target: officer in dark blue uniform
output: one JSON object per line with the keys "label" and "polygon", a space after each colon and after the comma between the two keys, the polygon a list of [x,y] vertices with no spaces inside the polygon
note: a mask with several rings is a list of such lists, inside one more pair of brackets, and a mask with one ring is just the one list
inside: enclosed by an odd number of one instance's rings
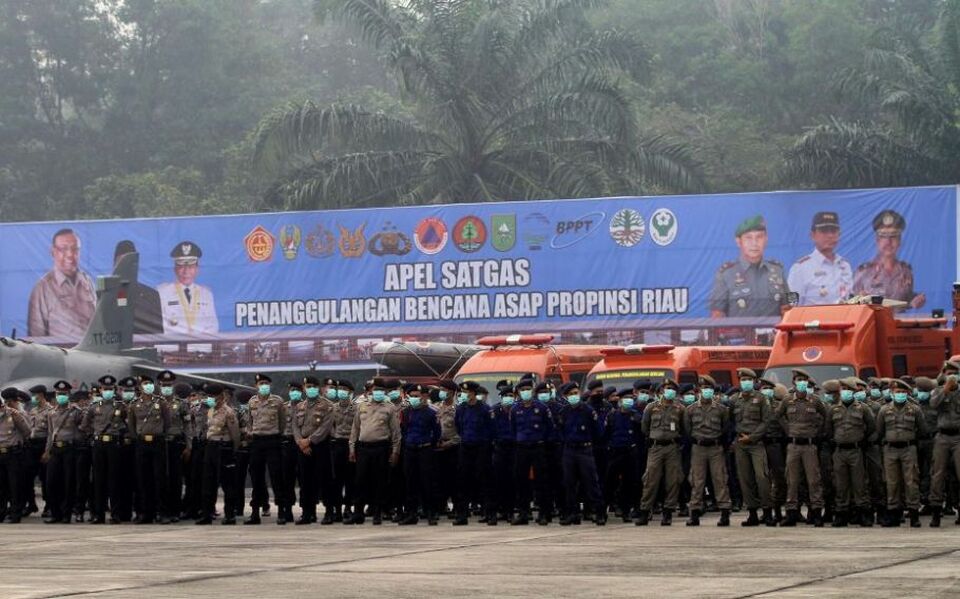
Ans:
{"label": "officer in dark blue uniform", "polygon": [[[587,385],[587,401],[596,414],[602,431],[606,418],[612,407],[604,396],[604,390],[602,381],[594,380]],[[605,487],[605,477],[608,461],[608,454],[604,438],[602,433],[593,447],[594,459],[601,486],[601,493],[604,499],[604,508],[606,510],[612,496]]]}
{"label": "officer in dark blue uniform", "polygon": [[459,404],[456,409],[455,420],[457,432],[460,437],[460,445],[458,459],[461,495],[457,506],[455,506],[456,517],[453,524],[459,526],[468,524],[469,502],[472,497],[480,497],[483,504],[482,509],[487,524],[493,526],[497,521],[490,489],[491,452],[493,433],[492,419],[489,406],[484,402],[478,400],[476,396],[480,389],[480,385],[473,381],[465,381],[459,385]]}
{"label": "officer in dark blue uniform", "polygon": [[637,493],[638,489],[638,449],[643,440],[641,429],[642,413],[635,408],[635,398],[630,394],[620,399],[620,406],[609,412],[604,421],[604,437],[608,453],[608,464],[605,477],[607,483],[606,488],[609,492],[608,501],[616,497],[616,513],[625,523],[631,521],[631,511],[638,503]]}
{"label": "officer in dark blue uniform", "polygon": [[435,412],[428,404],[428,390],[420,384],[407,384],[404,389],[407,396],[407,406],[401,412],[401,431],[403,442],[403,460],[404,478],[406,482],[406,517],[399,522],[400,525],[414,525],[418,523],[418,510],[422,508],[431,527],[437,525],[437,511],[438,501],[436,487],[435,449],[440,439],[440,424]]}
{"label": "officer in dark blue uniform", "polygon": [[553,419],[548,406],[534,396],[533,379],[523,378],[517,382],[515,389],[520,402],[514,405],[512,411],[512,427],[516,444],[515,476],[518,516],[512,521],[512,525],[527,525],[530,519],[531,491],[530,471],[533,467],[537,490],[537,501],[539,509],[537,523],[541,525],[549,524],[553,506],[546,452],[546,443],[553,431]]}
{"label": "officer in dark blue uniform", "polygon": [[516,445],[512,425],[512,409],[515,402],[514,387],[504,379],[497,384],[499,403],[492,407],[491,414],[493,421],[493,475],[497,514],[498,520],[510,521],[513,517],[515,498],[514,472],[515,450]]}
{"label": "officer in dark blue uniform", "polygon": [[[554,513],[549,514],[551,521],[555,512],[566,505],[565,496],[565,490],[563,482],[562,445],[559,430],[554,426],[548,437],[546,445],[547,464],[549,469],[551,492],[554,499]],[[557,390],[553,383],[545,381],[538,384],[534,389],[534,393],[538,399],[548,407],[554,422],[556,425],[561,410],[566,404],[557,398]]]}
{"label": "officer in dark blue uniform", "polygon": [[592,407],[581,401],[579,385],[575,382],[569,382],[560,387],[560,400],[567,404],[559,411],[558,428],[563,446],[562,461],[566,503],[565,512],[560,521],[561,525],[580,524],[579,503],[580,491],[582,490],[592,511],[596,526],[603,526],[606,522],[606,512],[601,494],[593,451],[594,444],[602,437],[600,421]]}

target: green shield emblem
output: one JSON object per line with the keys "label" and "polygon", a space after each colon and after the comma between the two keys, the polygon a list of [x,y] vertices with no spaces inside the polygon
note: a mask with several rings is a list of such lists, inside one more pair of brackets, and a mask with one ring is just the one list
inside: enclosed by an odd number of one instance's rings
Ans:
{"label": "green shield emblem", "polygon": [[492,244],[495,249],[502,252],[508,251],[514,247],[516,242],[516,217],[514,213],[507,215],[493,215],[491,219]]}

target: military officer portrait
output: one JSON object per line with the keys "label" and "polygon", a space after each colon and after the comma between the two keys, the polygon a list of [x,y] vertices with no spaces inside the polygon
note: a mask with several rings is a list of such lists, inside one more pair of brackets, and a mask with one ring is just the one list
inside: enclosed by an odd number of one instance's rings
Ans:
{"label": "military officer portrait", "polygon": [[91,276],[79,268],[81,240],[73,229],[60,229],[52,237],[51,253],[54,267],[36,283],[31,292],[28,305],[28,336],[49,336],[75,340],[81,338],[94,315],[96,298],[95,287]]}
{"label": "military officer portrait", "polygon": [[872,223],[874,229],[877,252],[874,259],[860,265],[856,270],[853,287],[855,295],[880,295],[885,298],[909,302],[910,308],[917,309],[922,308],[925,303],[925,293],[914,293],[912,268],[910,264],[897,258],[906,224],[905,219],[896,211],[888,209],[877,214]]}
{"label": "military officer portrait", "polygon": [[741,222],[735,232],[735,240],[740,252],[739,259],[722,264],[716,273],[709,302],[711,318],[780,316],[788,301],[787,296],[789,291],[782,264],[773,260],[765,259],[764,255],[768,239],[766,223],[762,215],[756,215]]}
{"label": "military officer portrait", "polygon": [[170,253],[174,263],[175,282],[161,283],[157,289],[160,295],[163,317],[163,330],[165,334],[184,333],[188,334],[215,333],[219,331],[219,327],[212,290],[196,282],[202,255],[201,247],[191,241],[182,241],[174,246]]}
{"label": "military officer portrait", "polygon": [[811,228],[810,237],[814,244],[813,252],[800,258],[791,266],[787,280],[788,288],[799,295],[798,304],[805,305],[837,304],[851,293],[853,285],[853,274],[851,264],[836,252],[840,237],[840,226],[838,214],[834,212],[818,212],[814,215]]}

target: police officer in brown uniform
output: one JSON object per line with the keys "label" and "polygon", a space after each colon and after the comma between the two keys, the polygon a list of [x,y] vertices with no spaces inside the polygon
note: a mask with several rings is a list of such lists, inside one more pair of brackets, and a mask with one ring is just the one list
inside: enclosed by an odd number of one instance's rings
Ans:
{"label": "police officer in brown uniform", "polygon": [[364,504],[370,506],[374,525],[382,524],[382,513],[387,497],[387,489],[390,466],[398,463],[399,459],[401,438],[398,408],[388,400],[386,389],[394,387],[394,382],[376,377],[372,382],[369,396],[358,404],[350,439],[350,460],[356,463],[356,478],[357,500],[350,524],[364,524]]}
{"label": "police officer in brown uniform", "polygon": [[[943,384],[933,392],[930,402],[931,407],[938,411],[937,432],[934,440],[930,496],[930,503],[932,514],[930,526],[935,527],[939,526],[942,513],[942,506],[944,499],[944,492],[951,462],[957,477],[960,478],[960,385],[958,381],[960,370],[960,364],[948,360],[942,370]],[[960,524],[960,515],[956,521]]]}
{"label": "police officer in brown uniform", "polygon": [[111,509],[111,523],[119,523],[119,482],[127,474],[121,470],[120,448],[123,436],[127,428],[127,409],[116,397],[117,379],[111,375],[105,375],[98,380],[100,387],[100,399],[95,401],[85,413],[81,423],[81,429],[92,437],[92,470],[93,502],[90,524],[104,524],[106,520],[106,510],[108,501]]}
{"label": "police officer in brown uniform", "polygon": [[817,527],[822,527],[823,494],[817,441],[823,434],[827,415],[825,406],[813,392],[814,382],[808,373],[799,368],[792,371],[794,388],[777,410],[777,414],[783,425],[788,439],[786,473],[788,486],[787,490],[786,517],[781,526],[795,526],[799,519],[799,494],[802,483],[805,478],[810,498],[811,522]]}
{"label": "police officer in brown uniform", "polygon": [[447,504],[450,500],[456,505],[459,501],[459,492],[457,486],[457,464],[460,440],[455,421],[456,408],[455,399],[457,388],[453,381],[443,380],[438,383],[438,395],[437,414],[441,427],[441,439],[437,448],[436,468],[438,473],[438,490],[441,514],[447,511]]}
{"label": "police officer in brown uniform", "polygon": [[856,379],[846,378],[840,381],[839,401],[828,407],[827,432],[826,436],[833,444],[833,470],[836,492],[836,511],[832,527],[845,527],[851,522],[858,522],[865,527],[873,526],[866,486],[866,473],[864,465],[863,450],[875,427],[875,419],[869,407],[855,400]]}
{"label": "police officer in brown uniform", "polygon": [[166,436],[170,421],[169,409],[155,392],[155,385],[151,377],[141,376],[140,381],[139,397],[128,409],[128,427],[136,442],[136,475],[141,508],[135,520],[135,524],[146,524],[154,522],[159,511],[161,524],[170,524],[166,502]]}
{"label": "police officer in brown uniform", "polygon": [[902,511],[901,496],[905,499],[906,507],[909,511],[911,527],[919,527],[919,472],[916,447],[917,439],[923,435],[925,429],[922,412],[918,406],[908,401],[910,388],[906,383],[894,378],[890,383],[893,400],[881,408],[877,418],[877,432],[884,445],[883,454],[887,494],[887,517],[883,527],[898,527],[902,520]]}
{"label": "police officer in brown uniform", "polygon": [[[881,523],[886,520],[886,490],[883,473],[882,442],[879,438],[875,426],[874,433],[868,438],[864,451],[864,457],[868,486],[868,492],[876,523]],[[875,421],[883,404],[879,378],[871,378],[869,382],[856,378],[857,390],[855,394],[855,398],[869,408]]]}
{"label": "police officer in brown uniform", "polygon": [[[755,372],[748,368],[737,368],[741,391],[729,397],[733,406],[736,438],[734,447],[737,473],[744,502],[749,512],[748,518],[740,524],[744,526],[757,526],[762,522],[769,526],[775,526],[771,504],[766,451],[764,444],[770,413],[769,403],[765,396],[759,392],[757,382],[758,378]],[[763,511],[763,519],[758,518],[757,510],[762,507]]]}
{"label": "police officer in brown uniform", "polygon": [[203,402],[207,411],[206,420],[207,424],[203,474],[201,515],[195,524],[200,525],[208,525],[212,523],[218,491],[222,486],[224,497],[224,512],[223,525],[232,525],[237,522],[232,508],[238,503],[237,495],[242,492],[236,484],[234,452],[240,447],[241,434],[236,412],[227,404],[223,387],[215,382],[205,386],[206,397]]}
{"label": "police officer in brown uniform", "polygon": [[202,403],[205,396],[202,385],[191,386],[181,382],[176,387],[176,394],[180,397],[185,397],[189,406],[193,437],[191,444],[192,448],[186,468],[187,476],[183,513],[181,519],[197,519],[201,517],[203,473],[203,466],[205,456],[208,408]]}
{"label": "police officer in brown uniform", "polygon": [[334,422],[331,434],[331,450],[333,485],[332,490],[334,505],[334,520],[338,523],[352,518],[352,506],[355,500],[355,492],[354,488],[355,478],[354,465],[349,459],[349,441],[357,406],[353,396],[355,388],[349,380],[342,379],[337,381],[337,401],[334,406],[333,418]]}
{"label": "police officer in brown uniform", "polygon": [[648,440],[648,452],[646,472],[644,476],[641,506],[636,525],[641,526],[647,525],[661,482],[665,485],[665,490],[661,526],[671,526],[673,512],[677,509],[682,473],[680,442],[684,432],[684,408],[677,399],[678,385],[673,379],[665,379],[660,386],[658,400],[647,406],[644,412],[641,426],[643,434]]}
{"label": "police officer in brown uniform", "polygon": [[930,493],[932,474],[932,463],[934,444],[934,438],[938,430],[938,410],[931,405],[932,392],[938,387],[936,381],[928,377],[918,376],[914,380],[913,398],[921,409],[925,421],[924,436],[918,440],[918,463],[920,475],[920,482],[921,516],[932,513],[930,498]]}
{"label": "police officer in brown uniform", "polygon": [[[26,444],[31,435],[31,429],[23,413],[19,410],[6,404],[16,404],[17,391],[14,387],[3,390],[3,404],[0,408],[0,492],[0,507],[6,510],[9,505],[5,521],[11,523],[20,523],[24,501],[22,484],[24,480],[23,469],[25,462],[24,455]],[[10,400],[6,398],[11,395],[14,399]]]}
{"label": "police officer in brown uniform", "polygon": [[43,458],[47,463],[47,482],[50,505],[50,516],[44,523],[69,523],[74,507],[76,484],[76,467],[75,444],[81,435],[80,426],[83,413],[77,405],[70,403],[69,397],[72,387],[66,380],[60,380],[55,383],[54,388],[56,408],[48,413],[48,424],[49,434]]}
{"label": "police officer in brown uniform", "polygon": [[713,483],[713,488],[721,515],[717,526],[728,526],[731,506],[723,444],[723,434],[728,424],[729,412],[715,397],[716,383],[712,377],[704,375],[699,378],[699,400],[685,408],[685,429],[690,436],[692,445],[690,475],[691,493],[689,526],[697,526],[704,509],[704,494],[708,473]]}
{"label": "police officer in brown uniform", "polygon": [[166,502],[167,515],[172,522],[179,522],[183,504],[184,476],[184,465],[189,463],[192,450],[193,434],[193,420],[189,403],[175,393],[176,377],[173,372],[166,370],[156,375],[160,390],[160,396],[167,407],[170,417],[166,438],[167,495]]}
{"label": "police officer in brown uniform", "polygon": [[[248,401],[249,425],[248,431],[251,445],[250,464],[250,472],[254,493],[262,497],[266,497],[266,483],[265,476],[268,468],[275,502],[278,507],[276,521],[278,525],[286,524],[288,501],[292,501],[292,497],[286,497],[283,486],[283,473],[281,463],[281,438],[286,428],[288,415],[286,402],[278,396],[271,394],[271,378],[263,374],[257,374],[255,378],[258,393]],[[250,518],[244,521],[244,525],[254,525],[262,523],[259,510],[255,507]]]}
{"label": "police officer in brown uniform", "polygon": [[337,400],[337,380],[328,378],[321,383],[315,376],[308,376],[303,379],[305,400],[297,403],[292,414],[292,431],[298,450],[298,466],[301,484],[301,517],[295,524],[302,525],[317,522],[316,509],[318,501],[322,500],[325,508],[325,514],[321,524],[326,525],[333,524],[335,511],[337,506],[332,496],[332,481],[330,447],[330,437],[334,424],[334,403],[330,398]]}
{"label": "police officer in brown uniform", "polygon": [[788,392],[787,387],[768,378],[760,378],[756,383],[761,394],[769,403],[769,414],[764,442],[770,485],[770,499],[773,509],[773,523],[780,523],[783,519],[782,509],[786,501],[786,491],[787,487],[785,471],[786,457],[786,443],[785,432],[776,412],[783,400],[787,397]]}
{"label": "police officer in brown uniform", "polygon": [[53,409],[47,400],[47,388],[43,385],[35,385],[29,389],[30,395],[30,407],[26,414],[28,422],[31,426],[32,432],[26,450],[26,465],[24,494],[30,513],[38,511],[35,495],[35,482],[39,477],[41,488],[41,496],[45,504],[42,516],[49,517],[49,508],[46,483],[46,466],[41,458],[45,451],[48,434],[48,415]]}

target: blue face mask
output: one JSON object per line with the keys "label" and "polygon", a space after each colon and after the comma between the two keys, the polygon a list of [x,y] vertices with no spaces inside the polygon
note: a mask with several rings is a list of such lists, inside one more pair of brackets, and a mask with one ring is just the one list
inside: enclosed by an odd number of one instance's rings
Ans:
{"label": "blue face mask", "polygon": [[151,395],[155,392],[155,387],[153,383],[148,383],[141,386],[144,393]]}
{"label": "blue face mask", "polygon": [[467,392],[460,392],[457,397],[457,403],[460,404],[464,404],[468,402],[469,400],[469,396]]}
{"label": "blue face mask", "polygon": [[889,398],[891,395],[891,393],[889,389],[882,389],[881,393],[884,398]]}
{"label": "blue face mask", "polygon": [[871,397],[875,399],[878,399],[883,395],[881,390],[876,388],[872,388],[869,392]]}
{"label": "blue face mask", "polygon": [[921,391],[917,392],[917,398],[919,402],[928,402],[930,398],[930,392],[924,391]]}
{"label": "blue face mask", "polygon": [[269,395],[271,390],[271,386],[268,384],[261,384],[259,385],[258,386],[258,392],[261,396],[265,396]]}
{"label": "blue face mask", "polygon": [[308,399],[315,399],[319,397],[320,393],[319,387],[310,386],[312,387],[304,387],[304,393]]}
{"label": "blue face mask", "polygon": [[821,401],[828,404],[833,403],[834,399],[834,394],[830,393],[823,393],[821,396]]}
{"label": "blue face mask", "polygon": [[701,397],[708,400],[712,400],[715,395],[715,390],[711,388],[702,388],[701,391]]}
{"label": "blue face mask", "polygon": [[621,401],[623,407],[629,409],[634,407],[635,400],[631,397],[624,397]]}
{"label": "blue face mask", "polygon": [[846,404],[852,403],[854,399],[854,392],[848,389],[844,389],[840,391],[840,397],[842,402]]}
{"label": "blue face mask", "polygon": [[102,395],[103,399],[107,400],[111,400],[114,399],[115,395],[115,391],[113,390],[103,390]]}
{"label": "blue face mask", "polygon": [[387,395],[385,391],[378,389],[377,390],[373,390],[372,395],[372,399],[376,402],[383,402],[387,400]]}
{"label": "blue face mask", "polygon": [[61,394],[57,394],[56,397],[56,401],[58,405],[62,406],[66,405],[69,401],[69,399],[68,395]]}
{"label": "blue face mask", "polygon": [[519,392],[521,400],[526,401],[528,401],[532,399],[532,390],[526,389]]}
{"label": "blue face mask", "polygon": [[345,400],[350,398],[350,393],[348,390],[344,389],[339,389],[336,391],[337,399],[341,400]]}
{"label": "blue face mask", "polygon": [[161,394],[165,397],[169,397],[173,395],[173,387],[163,386],[161,388]]}
{"label": "blue face mask", "polygon": [[676,398],[677,392],[675,389],[668,388],[663,391],[663,398],[667,400],[672,400]]}
{"label": "blue face mask", "polygon": [[209,397],[208,397],[204,399],[204,401],[205,405],[209,408],[214,408],[216,404],[216,402],[215,398]]}
{"label": "blue face mask", "polygon": [[774,389],[768,388],[764,388],[766,389],[761,389],[760,392],[764,397],[768,399],[772,399],[774,397],[775,393]]}
{"label": "blue face mask", "polygon": [[542,402],[548,402],[551,398],[551,394],[549,393],[539,393],[538,396],[538,400]]}
{"label": "blue face mask", "polygon": [[400,398],[401,394],[402,393],[398,390],[394,389],[394,390],[389,391],[388,396],[391,400],[396,400]]}
{"label": "blue face mask", "polygon": [[36,397],[32,397],[30,401],[31,406],[37,406],[39,405],[39,401]]}
{"label": "blue face mask", "polygon": [[126,401],[132,401],[135,397],[135,392],[133,391],[123,391],[122,394],[122,399]]}
{"label": "blue face mask", "polygon": [[[330,400],[334,400],[337,399],[337,392],[336,388],[330,387],[329,386],[326,392],[326,398]],[[318,394],[319,392],[319,388],[317,392]]]}
{"label": "blue face mask", "polygon": [[794,384],[797,392],[803,393],[807,392],[809,386],[809,382],[805,380],[797,380]]}
{"label": "blue face mask", "polygon": [[867,393],[864,391],[856,391],[853,396],[855,400],[861,402],[865,401],[867,397]]}
{"label": "blue face mask", "polygon": [[297,402],[301,400],[303,395],[302,391],[298,389],[293,389],[288,392],[289,397],[292,402]]}
{"label": "blue face mask", "polygon": [[440,390],[438,393],[438,398],[442,401],[446,400],[449,396],[448,392],[444,390]]}
{"label": "blue face mask", "polygon": [[511,407],[514,403],[514,398],[509,396],[506,396],[501,399],[501,405],[505,407]]}
{"label": "blue face mask", "polygon": [[740,386],[741,390],[746,392],[750,392],[754,390],[754,381],[751,379],[742,379],[740,382]]}
{"label": "blue face mask", "polygon": [[903,404],[907,402],[908,396],[907,392],[897,392],[893,394],[893,400],[898,404]]}
{"label": "blue face mask", "polygon": [[579,395],[577,394],[567,395],[567,400],[569,404],[574,406],[579,404],[581,399]]}
{"label": "blue face mask", "polygon": [[648,402],[650,398],[649,394],[644,392],[638,393],[637,400],[638,401],[644,403]]}
{"label": "blue face mask", "polygon": [[418,408],[421,404],[421,398],[417,396],[410,396],[409,395],[408,400],[409,405],[413,408]]}
{"label": "blue face mask", "polygon": [[684,394],[682,399],[685,405],[689,405],[693,404],[696,400],[696,396],[694,394],[690,393],[691,394]]}

